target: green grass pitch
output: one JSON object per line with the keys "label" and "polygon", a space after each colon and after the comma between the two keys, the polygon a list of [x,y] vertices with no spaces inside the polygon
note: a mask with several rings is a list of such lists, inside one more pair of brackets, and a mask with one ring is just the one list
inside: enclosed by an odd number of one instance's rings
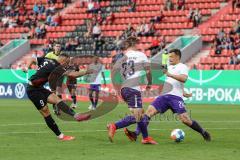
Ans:
{"label": "green grass pitch", "polygon": [[[135,142],[130,142],[125,136],[122,130],[118,130],[113,143],[108,142],[106,127],[107,122],[114,122],[129,112],[125,104],[120,104],[115,110],[108,114],[92,121],[79,123],[75,122],[65,122],[53,116],[63,133],[70,135],[76,136],[76,140],[69,142],[59,142],[45,124],[43,119],[30,101],[26,100],[0,100],[0,160],[89,160],[128,160],[132,159],[141,160],[234,160],[239,159],[240,155],[240,106],[222,105],[188,105],[188,109],[191,113],[192,118],[199,121],[201,125],[209,130],[212,135],[213,142],[205,142],[201,136],[174,119],[170,112],[167,112],[165,116],[158,117],[154,118],[149,127],[149,134],[156,139],[159,144],[154,146],[140,144],[140,138]],[[171,130],[176,128],[180,128],[184,130],[186,134],[185,140],[181,143],[177,144],[169,138]],[[89,103],[78,103],[82,110],[86,110]],[[135,125],[130,128],[134,129]]]}

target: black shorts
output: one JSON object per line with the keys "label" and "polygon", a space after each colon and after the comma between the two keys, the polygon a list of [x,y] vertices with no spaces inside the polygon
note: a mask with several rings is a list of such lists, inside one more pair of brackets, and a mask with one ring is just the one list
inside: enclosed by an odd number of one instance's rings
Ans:
{"label": "black shorts", "polygon": [[42,87],[35,87],[28,85],[27,88],[27,94],[29,98],[33,103],[38,110],[40,110],[45,106],[47,105],[47,100],[50,94],[51,96],[52,92],[51,91],[46,89]]}

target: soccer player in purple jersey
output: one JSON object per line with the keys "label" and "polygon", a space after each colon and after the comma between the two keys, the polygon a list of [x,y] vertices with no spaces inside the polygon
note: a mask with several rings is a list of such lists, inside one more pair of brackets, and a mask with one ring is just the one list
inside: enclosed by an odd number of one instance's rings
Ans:
{"label": "soccer player in purple jersey", "polygon": [[[172,49],[174,50],[169,51],[169,62],[170,64],[167,69],[162,70],[166,75],[166,83],[164,84],[163,91],[167,91],[168,92],[164,93],[156,98],[147,109],[146,114],[148,117],[152,117],[157,114],[166,112],[169,109],[171,109],[173,113],[177,113],[180,120],[183,123],[202,135],[205,141],[211,141],[211,137],[209,133],[204,129],[201,127],[197,121],[190,119],[190,118],[186,110],[184,105],[183,96],[188,97],[192,95],[187,94],[183,91],[184,87],[184,83],[187,81],[188,75],[188,69],[186,65],[182,63],[180,63],[181,55],[181,51],[177,49]],[[137,136],[140,134],[140,128],[137,128],[135,132],[130,131],[126,128],[125,127],[124,131],[126,135],[132,141],[136,141]],[[169,92],[169,85],[166,84],[171,84],[172,89]]]}
{"label": "soccer player in purple jersey", "polygon": [[143,76],[145,70],[148,80],[148,84],[147,88],[149,88],[151,84],[151,77],[150,66],[148,62],[148,59],[145,54],[137,50],[136,47],[138,40],[136,37],[129,37],[122,43],[125,48],[124,56],[120,59],[114,67],[113,71],[120,72],[122,77],[123,83],[121,87],[121,95],[123,99],[128,105],[131,115],[125,117],[117,122],[108,124],[107,129],[108,127],[108,136],[110,141],[113,142],[113,140],[116,130],[123,128],[136,123],[141,132],[143,137],[142,144],[158,144],[152,138],[148,136],[147,124],[149,117],[145,115],[142,107],[142,99],[140,89],[140,82],[137,78]]}

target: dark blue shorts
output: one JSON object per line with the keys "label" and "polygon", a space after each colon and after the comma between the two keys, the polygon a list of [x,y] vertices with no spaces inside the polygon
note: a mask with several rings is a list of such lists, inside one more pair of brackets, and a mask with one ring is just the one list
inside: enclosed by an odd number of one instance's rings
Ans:
{"label": "dark blue shorts", "polygon": [[141,92],[137,90],[131,88],[125,87],[121,89],[121,95],[123,99],[128,105],[129,108],[142,108],[142,101]]}
{"label": "dark blue shorts", "polygon": [[93,91],[99,92],[100,90],[101,84],[90,84],[90,88],[89,89]]}
{"label": "dark blue shorts", "polygon": [[186,111],[183,99],[180,97],[172,95],[163,95],[159,96],[150,104],[155,107],[155,108],[158,112],[163,113],[167,111],[169,109],[171,109],[173,113],[181,114],[186,112]]}

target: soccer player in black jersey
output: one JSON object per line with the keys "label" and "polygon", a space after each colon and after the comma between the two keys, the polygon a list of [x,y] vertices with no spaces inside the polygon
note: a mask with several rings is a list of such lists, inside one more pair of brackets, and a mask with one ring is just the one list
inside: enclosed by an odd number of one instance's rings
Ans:
{"label": "soccer player in black jersey", "polygon": [[[40,65],[39,64],[39,68],[35,74],[30,77],[28,86],[27,87],[27,94],[29,98],[33,103],[39,111],[44,118],[47,125],[55,134],[59,139],[60,140],[67,141],[75,139],[73,138],[75,137],[63,135],[59,129],[57,125],[53,119],[50,113],[47,103],[56,104],[56,105],[59,109],[65,113],[74,117],[76,121],[81,121],[86,120],[90,118],[90,115],[86,114],[77,114],[68,106],[53,92],[43,87],[47,82],[51,83],[55,83],[48,80],[52,73],[54,72],[60,67],[64,69],[68,64],[70,59],[68,55],[62,54],[55,60],[53,59],[44,59]],[[92,72],[88,70],[82,70],[78,72],[73,71],[69,71],[63,72],[64,75],[72,77],[79,77]]]}

